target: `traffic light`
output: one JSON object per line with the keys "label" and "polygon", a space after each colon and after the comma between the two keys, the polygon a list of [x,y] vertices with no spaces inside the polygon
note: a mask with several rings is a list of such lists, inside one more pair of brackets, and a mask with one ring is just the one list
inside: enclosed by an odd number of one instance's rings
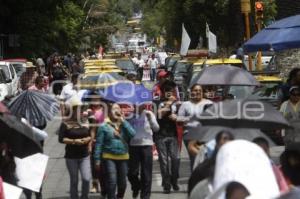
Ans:
{"label": "traffic light", "polygon": [[255,4],[255,9],[256,21],[260,21],[263,20],[263,14],[264,6],[262,1],[256,1]]}

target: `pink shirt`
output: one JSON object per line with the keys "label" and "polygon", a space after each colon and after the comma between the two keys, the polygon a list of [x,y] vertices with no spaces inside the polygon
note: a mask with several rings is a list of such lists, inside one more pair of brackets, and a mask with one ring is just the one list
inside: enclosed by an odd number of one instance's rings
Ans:
{"label": "pink shirt", "polygon": [[44,88],[40,89],[39,89],[34,85],[33,85],[29,87],[28,90],[32,90],[37,91],[45,92]]}

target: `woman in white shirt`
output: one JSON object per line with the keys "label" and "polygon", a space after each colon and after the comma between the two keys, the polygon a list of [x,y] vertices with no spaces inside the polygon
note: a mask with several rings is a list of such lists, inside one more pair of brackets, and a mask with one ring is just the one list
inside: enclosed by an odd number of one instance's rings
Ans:
{"label": "woman in white shirt", "polygon": [[[152,164],[153,166],[152,148],[154,143],[153,140],[153,132],[157,132],[159,130],[159,126],[157,121],[153,112],[146,110],[144,105],[140,105],[142,106],[137,107],[137,113],[133,115],[129,122],[135,130],[136,132],[135,136],[130,140],[129,155],[130,155],[129,164],[128,178],[131,184],[132,188],[132,194],[133,198],[137,198],[140,191],[140,198],[146,199],[150,199],[152,179]],[[141,177],[138,176],[140,172]]]}
{"label": "woman in white shirt", "polygon": [[[184,134],[188,132],[188,128],[189,126],[192,122],[192,118],[196,117],[201,115],[206,105],[212,104],[213,102],[204,98],[203,97],[203,90],[202,86],[198,84],[194,84],[191,88],[190,101],[183,102],[180,108],[178,113],[177,122],[181,122],[184,123]],[[195,144],[200,142],[201,144],[201,140],[197,140],[199,141],[190,141],[190,144],[186,141],[184,141],[185,145],[188,150],[189,153],[191,170],[192,170],[194,162],[195,157],[198,151],[192,147],[187,147],[190,146],[195,146]]]}

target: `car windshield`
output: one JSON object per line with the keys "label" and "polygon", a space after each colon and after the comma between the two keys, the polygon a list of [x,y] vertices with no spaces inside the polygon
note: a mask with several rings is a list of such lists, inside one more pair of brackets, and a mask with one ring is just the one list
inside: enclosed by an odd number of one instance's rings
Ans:
{"label": "car windshield", "polygon": [[179,73],[187,73],[189,69],[190,65],[190,63],[178,62],[177,62],[175,66],[175,70],[174,74]]}
{"label": "car windshield", "polygon": [[259,99],[264,100],[276,100],[278,98],[278,94],[279,88],[280,83],[276,82],[269,82],[267,83],[261,83],[261,86],[255,89],[255,91],[253,93],[254,96]]}
{"label": "car windshield", "polygon": [[230,88],[228,94],[234,97],[234,99],[244,99],[251,95],[253,91],[254,87],[252,86],[230,86]]}
{"label": "car windshield", "polygon": [[2,69],[5,75],[6,80],[7,79],[10,79],[10,75],[9,68],[8,67],[4,65],[0,65],[0,69]]}
{"label": "car windshield", "polygon": [[24,65],[20,63],[14,63],[12,64],[16,71],[18,77],[20,77],[22,73],[24,73],[26,70],[26,68],[22,66]]}
{"label": "car windshield", "polygon": [[116,65],[122,69],[123,70],[130,70],[134,71],[135,69],[135,67],[132,61],[130,60],[117,60],[116,63]]}

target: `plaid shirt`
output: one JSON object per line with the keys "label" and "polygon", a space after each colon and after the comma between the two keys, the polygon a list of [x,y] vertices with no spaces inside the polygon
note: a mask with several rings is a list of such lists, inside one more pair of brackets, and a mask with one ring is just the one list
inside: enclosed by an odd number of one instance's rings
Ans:
{"label": "plaid shirt", "polygon": [[27,67],[26,72],[23,73],[20,78],[20,86],[22,90],[26,90],[31,86],[35,84],[35,80],[38,76],[38,74],[34,69],[28,68]]}

